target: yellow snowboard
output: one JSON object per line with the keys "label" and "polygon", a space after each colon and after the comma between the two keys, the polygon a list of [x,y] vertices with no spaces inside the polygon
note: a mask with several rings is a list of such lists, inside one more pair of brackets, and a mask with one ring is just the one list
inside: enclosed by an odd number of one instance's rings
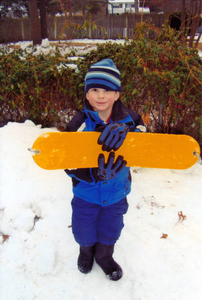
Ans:
{"label": "yellow snowboard", "polygon": [[[192,137],[185,135],[156,134],[150,133],[133,133],[129,132],[122,146],[115,152],[116,156],[122,155],[127,162],[127,166],[134,167],[159,168],[174,169],[187,169],[196,163],[200,154],[200,148],[197,142]],[[101,146],[96,143],[100,134],[97,132],[50,132],[39,136],[34,143],[31,149],[35,163],[43,169],[51,170],[62,169],[85,168],[98,167],[98,155],[103,152],[107,161],[108,154],[110,153],[101,151]]]}

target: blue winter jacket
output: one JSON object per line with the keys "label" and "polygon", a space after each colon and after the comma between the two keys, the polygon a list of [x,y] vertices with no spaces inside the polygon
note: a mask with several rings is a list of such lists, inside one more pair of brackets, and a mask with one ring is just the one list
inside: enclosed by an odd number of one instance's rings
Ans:
{"label": "blue winter jacket", "polygon": [[[74,195],[87,201],[104,206],[110,205],[119,201],[125,197],[130,193],[131,189],[131,176],[129,167],[125,167],[114,179],[103,181],[96,181],[92,174],[92,169],[83,169],[65,170],[68,175],[72,177],[73,185],[73,191]],[[106,125],[99,117],[98,112],[93,111],[87,99],[84,105],[84,110],[78,113],[71,121],[67,126],[66,131],[97,131],[102,132]],[[145,128],[142,119],[140,115],[126,108],[123,104],[119,98],[114,104],[111,117],[110,123],[116,122],[125,123],[130,127],[130,131],[145,131]]]}

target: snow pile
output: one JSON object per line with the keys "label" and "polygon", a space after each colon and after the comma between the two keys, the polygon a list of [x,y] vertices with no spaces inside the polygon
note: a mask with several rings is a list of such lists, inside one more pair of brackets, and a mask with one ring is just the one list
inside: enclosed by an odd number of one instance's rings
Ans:
{"label": "snow pile", "polygon": [[125,217],[125,226],[120,239],[117,243],[114,257],[122,267],[125,275],[119,282],[112,282],[107,279],[101,269],[95,264],[91,273],[87,275],[81,274],[77,269],[78,246],[74,240],[71,230],[71,203],[72,193],[71,180],[63,170],[47,171],[40,168],[34,163],[31,153],[27,150],[38,136],[43,133],[57,130],[48,128],[43,129],[27,120],[24,124],[10,123],[0,129],[0,152],[1,156],[0,165],[0,288],[1,300],[44,300],[67,299],[76,300],[80,299],[97,300],[105,299],[130,300],[191,300],[201,300],[202,292],[201,280],[202,276],[202,237],[201,233],[202,223],[202,166],[197,163],[192,168],[182,171],[158,169],[132,169],[132,191],[128,198],[129,204],[129,210]]}
{"label": "snow pile", "polygon": [[[38,45],[34,48],[36,48],[35,55],[44,54],[46,54],[45,55],[49,53],[54,54],[57,46],[57,48],[63,56],[67,55],[73,51],[75,51],[76,55],[75,57],[81,57],[86,54],[93,50],[96,50],[98,44],[102,44],[108,42],[122,44],[124,44],[126,40],[124,39],[118,39],[114,40],[110,39],[106,40],[100,39],[78,39],[68,40],[54,41],[50,41],[46,38],[47,39],[43,39],[41,45]],[[12,43],[6,46],[12,51],[12,48],[20,48],[23,50],[32,51],[33,49],[33,42],[31,41],[20,41],[16,43]],[[200,50],[199,49],[198,53],[201,58],[202,56],[202,51]],[[200,43],[202,43],[202,37],[201,35],[199,42]]]}

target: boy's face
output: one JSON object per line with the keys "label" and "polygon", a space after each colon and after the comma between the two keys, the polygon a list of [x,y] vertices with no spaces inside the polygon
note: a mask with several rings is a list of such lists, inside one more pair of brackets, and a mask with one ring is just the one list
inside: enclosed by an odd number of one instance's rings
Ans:
{"label": "boy's face", "polygon": [[106,112],[107,113],[111,113],[112,108],[115,101],[117,101],[120,95],[120,93],[116,91],[110,91],[100,88],[93,88],[88,91],[86,95],[86,98],[89,102],[92,107],[93,107],[94,111],[97,111],[102,113]]}

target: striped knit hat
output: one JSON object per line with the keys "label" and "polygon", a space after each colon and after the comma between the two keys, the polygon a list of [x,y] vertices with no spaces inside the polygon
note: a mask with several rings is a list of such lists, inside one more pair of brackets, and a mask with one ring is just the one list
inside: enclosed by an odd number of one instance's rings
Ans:
{"label": "striped knit hat", "polygon": [[120,73],[111,59],[104,59],[100,61],[91,66],[86,75],[85,80],[85,93],[87,93],[89,89],[94,88],[102,88],[108,90],[117,91],[121,92],[121,88]]}

